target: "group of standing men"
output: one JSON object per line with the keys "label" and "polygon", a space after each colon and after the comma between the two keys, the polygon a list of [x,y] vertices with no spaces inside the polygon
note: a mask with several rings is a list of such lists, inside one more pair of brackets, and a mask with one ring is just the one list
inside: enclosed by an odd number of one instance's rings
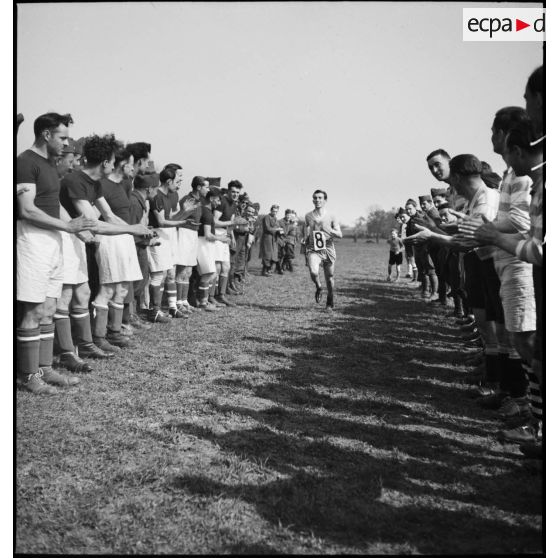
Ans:
{"label": "group of standing men", "polygon": [[500,435],[504,441],[522,444],[521,449],[526,455],[542,457],[542,431],[544,390],[543,357],[543,320],[544,203],[545,137],[544,109],[545,103],[545,67],[539,67],[528,79],[524,95],[526,107],[507,106],[496,111],[492,124],[493,150],[501,156],[507,167],[502,180],[475,155],[463,154],[452,157],[441,148],[425,157],[431,173],[438,181],[447,183],[447,188],[433,188],[429,194],[419,196],[420,210],[415,199],[409,199],[397,214],[408,263],[415,279],[419,279],[423,297],[430,302],[446,306],[449,291],[454,301],[453,314],[464,332],[469,335],[468,345],[483,349],[469,360],[478,364],[471,377],[480,406],[497,411],[505,423]]}
{"label": "group of standing men", "polygon": [[[220,179],[196,176],[191,180],[191,191],[180,199],[178,193],[182,180],[182,167],[176,163],[167,164],[159,174],[150,170],[150,143],[140,142],[125,145],[112,135],[87,137],[79,153],[69,136],[70,115],[46,113],[34,121],[35,140],[31,148],[19,155],[17,161],[17,342],[17,384],[34,394],[56,394],[58,386],[78,385],[80,378],[67,372],[88,372],[93,369],[86,359],[110,359],[119,351],[128,347],[135,332],[198,312],[215,312],[225,306],[235,306],[226,295],[242,294],[247,261],[254,238],[258,204],[252,204],[238,179],[230,181],[226,190],[220,189]],[[66,371],[53,367],[55,352]],[[168,313],[162,311],[162,298],[167,297]]]}

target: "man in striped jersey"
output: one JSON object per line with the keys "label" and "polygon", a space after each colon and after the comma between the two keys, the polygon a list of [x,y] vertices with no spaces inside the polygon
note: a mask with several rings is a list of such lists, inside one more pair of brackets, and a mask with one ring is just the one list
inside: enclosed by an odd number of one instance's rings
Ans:
{"label": "man in striped jersey", "polygon": [[541,437],[540,427],[542,420],[542,403],[544,387],[542,373],[542,315],[543,311],[542,294],[542,267],[543,261],[544,227],[543,217],[544,213],[543,199],[544,193],[543,173],[544,163],[544,141],[540,141],[530,121],[515,125],[507,134],[505,142],[507,160],[517,176],[527,176],[532,180],[531,201],[529,208],[530,227],[528,232],[507,233],[499,231],[494,223],[484,223],[474,231],[475,238],[482,243],[491,244],[515,256],[520,260],[533,264],[533,284],[535,293],[536,313],[536,333],[531,368],[527,370],[530,381],[530,390],[531,408],[536,422],[524,425],[516,429],[501,431],[503,439],[516,442],[535,442]]}

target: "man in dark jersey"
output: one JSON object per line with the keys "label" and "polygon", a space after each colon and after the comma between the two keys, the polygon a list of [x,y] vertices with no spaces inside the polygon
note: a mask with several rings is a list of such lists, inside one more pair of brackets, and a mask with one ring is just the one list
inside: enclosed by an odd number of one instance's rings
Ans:
{"label": "man in dark jersey", "polygon": [[17,159],[17,198],[18,208],[16,254],[18,316],[17,339],[17,383],[23,388],[35,394],[55,394],[58,390],[44,382],[65,386],[79,384],[78,378],[59,373],[52,369],[54,334],[53,316],[56,309],[56,300],[61,294],[63,275],[62,240],[59,231],[64,231],[71,234],[86,230],[96,230],[96,220],[81,215],[67,222],[60,219],[59,182],[55,161],[67,143],[69,125],[73,122],[71,116],[54,113],[48,113],[38,117],[34,123],[35,140],[31,148],[23,152]]}
{"label": "man in dark jersey", "polygon": [[[91,218],[103,217],[103,221],[98,220],[96,233],[100,235],[152,235],[145,225],[129,225],[113,212],[103,195],[100,179],[111,174],[114,170],[115,152],[118,145],[113,135],[98,136],[94,135],[87,138],[82,149],[86,162],[83,169],[69,174],[63,179],[60,194],[60,201],[70,216],[81,214]],[[108,302],[114,298],[118,282],[105,282],[102,276],[100,287],[92,305],[94,309],[94,320],[93,341],[102,350],[108,352],[118,352],[118,345],[127,345],[119,332],[108,332],[109,308]],[[111,311],[115,316],[112,320],[121,320],[122,308],[113,305]],[[90,281],[92,271],[89,267]],[[99,277],[93,278],[99,282]]]}

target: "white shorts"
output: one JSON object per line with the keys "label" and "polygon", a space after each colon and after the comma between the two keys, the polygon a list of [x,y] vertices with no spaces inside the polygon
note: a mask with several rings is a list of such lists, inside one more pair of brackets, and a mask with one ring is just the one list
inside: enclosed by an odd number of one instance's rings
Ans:
{"label": "white shorts", "polygon": [[172,268],[174,264],[171,240],[171,237],[168,231],[172,232],[175,229],[167,228],[160,228],[156,229],[161,244],[158,246],[151,246],[147,248],[147,254],[149,265],[150,273],[165,271]]}
{"label": "white shorts", "polygon": [[34,303],[44,303],[47,297],[60,299],[64,276],[63,269],[62,239],[59,231],[50,230],[39,228],[23,220],[17,220],[16,263],[16,279],[17,283],[16,292],[16,298],[20,301]]}
{"label": "white shorts", "polygon": [[213,244],[215,244],[215,261],[222,262],[230,262],[230,253],[229,244],[225,242],[217,241]]}
{"label": "white shorts", "polygon": [[175,264],[183,266],[190,266],[192,267],[197,265],[198,239],[197,231],[181,227],[177,229],[178,233],[177,249],[175,255]]}
{"label": "white shorts", "polygon": [[106,284],[127,282],[140,280],[143,278],[137,257],[137,253],[133,236],[129,234],[124,234],[120,235],[99,235],[100,241],[96,251],[96,259],[99,270],[99,282],[101,285]]}
{"label": "white shorts", "polygon": [[80,240],[75,234],[71,234],[61,231],[63,256],[63,283],[69,285],[80,285],[89,281],[85,243]]}
{"label": "white shorts", "polygon": [[176,260],[178,256],[178,229],[175,227],[168,227],[165,231],[170,239],[170,243],[172,259],[172,265],[176,265]]}
{"label": "white shorts", "polygon": [[532,265],[517,259],[515,261],[495,262],[495,268],[501,283],[499,294],[502,302],[506,330],[512,332],[536,331],[536,307],[532,273]]}
{"label": "white shorts", "polygon": [[215,246],[216,242],[210,242],[204,237],[199,237],[198,242],[197,265],[199,274],[203,275],[216,272],[215,260]]}

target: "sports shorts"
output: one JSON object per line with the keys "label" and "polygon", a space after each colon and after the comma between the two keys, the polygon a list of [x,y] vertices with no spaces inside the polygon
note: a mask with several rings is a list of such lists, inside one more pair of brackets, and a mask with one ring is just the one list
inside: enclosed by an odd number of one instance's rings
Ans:
{"label": "sports shorts", "polygon": [[77,285],[89,282],[86,251],[85,243],[80,240],[75,234],[71,234],[61,231],[63,258],[63,284],[68,285]]}
{"label": "sports shorts", "polygon": [[403,260],[403,253],[401,252],[397,253],[390,251],[389,260],[388,264],[391,265],[401,265]]}
{"label": "sports shorts", "polygon": [[326,243],[326,248],[322,250],[313,250],[307,248],[306,253],[307,262],[310,267],[312,263],[317,265],[322,264],[329,264],[334,265],[336,258],[336,254],[335,247],[333,243]]}
{"label": "sports shorts", "polygon": [[17,237],[16,244],[16,279],[17,283],[16,292],[16,297],[18,301],[34,303],[44,303],[47,297],[58,299],[61,295],[64,275],[63,266],[62,239],[59,231],[39,228],[23,220],[18,220],[16,232]]}
{"label": "sports shorts", "polygon": [[536,309],[532,270],[532,264],[515,259],[511,262],[503,262],[495,261],[495,267],[500,280],[500,296],[504,312],[504,319],[506,330],[512,332],[536,331]]}
{"label": "sports shorts", "polygon": [[150,273],[165,271],[172,268],[174,264],[172,241],[172,237],[170,233],[175,232],[175,228],[160,228],[155,229],[158,235],[158,240],[160,241],[160,245],[156,246],[150,246],[147,248],[148,252],[147,251]]}
{"label": "sports shorts", "polygon": [[183,266],[188,266],[192,267],[197,265],[198,237],[197,230],[188,229],[180,226],[177,230],[177,241],[175,257],[175,264]]}
{"label": "sports shorts", "polygon": [[96,253],[96,259],[99,271],[99,284],[105,284],[138,281],[142,279],[142,275],[138,260],[134,239],[132,235],[128,234],[120,235],[99,235],[100,241]]}
{"label": "sports shorts", "polygon": [[216,272],[215,259],[215,242],[208,241],[205,237],[198,237],[198,251],[197,258],[198,274],[203,275]]}

